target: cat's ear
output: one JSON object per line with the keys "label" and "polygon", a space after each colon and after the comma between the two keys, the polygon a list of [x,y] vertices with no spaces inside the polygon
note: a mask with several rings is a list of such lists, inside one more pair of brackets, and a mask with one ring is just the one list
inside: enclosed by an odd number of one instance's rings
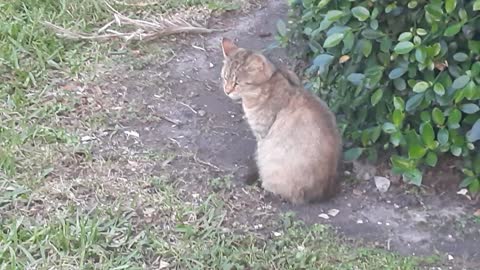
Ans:
{"label": "cat's ear", "polygon": [[221,43],[224,56],[224,57],[228,57],[229,56],[238,48],[234,43],[233,41],[227,38],[223,37]]}
{"label": "cat's ear", "polygon": [[270,78],[273,74],[275,70],[275,68],[271,62],[264,56],[260,54],[252,54],[247,61],[246,70],[248,72],[254,75],[259,75],[265,79],[266,80],[270,79]]}

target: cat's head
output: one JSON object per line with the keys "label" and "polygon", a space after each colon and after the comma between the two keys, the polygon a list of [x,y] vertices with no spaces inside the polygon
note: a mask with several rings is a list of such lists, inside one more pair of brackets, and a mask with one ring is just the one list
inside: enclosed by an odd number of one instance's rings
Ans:
{"label": "cat's head", "polygon": [[272,76],[275,70],[274,65],[263,55],[244,48],[240,48],[229,39],[224,37],[221,44],[224,57],[224,64],[221,73],[223,81],[224,93],[233,99],[239,99],[247,95],[256,96],[260,90],[259,86],[269,80]]}

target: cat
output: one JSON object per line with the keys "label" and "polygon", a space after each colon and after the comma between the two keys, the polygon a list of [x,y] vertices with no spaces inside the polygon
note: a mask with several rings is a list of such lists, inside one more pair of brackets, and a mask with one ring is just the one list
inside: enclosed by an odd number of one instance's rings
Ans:
{"label": "cat", "polygon": [[[233,100],[241,100],[244,113],[257,142],[256,155],[255,159],[259,177],[263,188],[268,191],[278,195],[294,204],[300,204],[325,200],[334,196],[338,189],[337,168],[341,158],[342,140],[337,128],[335,117],[324,101],[304,88],[295,73],[284,68],[278,68],[262,54],[248,49],[238,47],[233,41],[224,37],[221,42],[224,60],[221,72],[224,93]],[[250,176],[256,175],[253,171]]]}

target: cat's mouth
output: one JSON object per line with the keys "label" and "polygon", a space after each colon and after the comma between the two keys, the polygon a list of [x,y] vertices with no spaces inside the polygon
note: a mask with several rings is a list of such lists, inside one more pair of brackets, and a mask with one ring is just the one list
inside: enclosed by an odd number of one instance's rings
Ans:
{"label": "cat's mouth", "polygon": [[225,89],[224,92],[229,98],[236,100],[241,98],[238,94],[234,89],[228,89],[230,90]]}

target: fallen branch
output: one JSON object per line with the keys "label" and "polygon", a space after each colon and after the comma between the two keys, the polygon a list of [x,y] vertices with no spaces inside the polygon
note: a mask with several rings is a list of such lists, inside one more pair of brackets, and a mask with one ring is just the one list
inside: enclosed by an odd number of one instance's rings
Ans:
{"label": "fallen branch", "polygon": [[[112,11],[114,19],[93,33],[88,33],[70,30],[56,25],[50,22],[44,22],[43,24],[55,32],[60,37],[73,40],[90,40],[101,41],[121,38],[126,41],[137,40],[149,40],[179,34],[210,34],[208,33],[227,31],[224,29],[211,29],[189,23],[182,19],[169,18],[169,19],[162,17],[154,21],[148,21],[130,18],[121,14],[107,3],[107,5]],[[125,25],[133,26],[137,29],[129,32],[121,32],[109,28],[116,23],[119,28]]]}

